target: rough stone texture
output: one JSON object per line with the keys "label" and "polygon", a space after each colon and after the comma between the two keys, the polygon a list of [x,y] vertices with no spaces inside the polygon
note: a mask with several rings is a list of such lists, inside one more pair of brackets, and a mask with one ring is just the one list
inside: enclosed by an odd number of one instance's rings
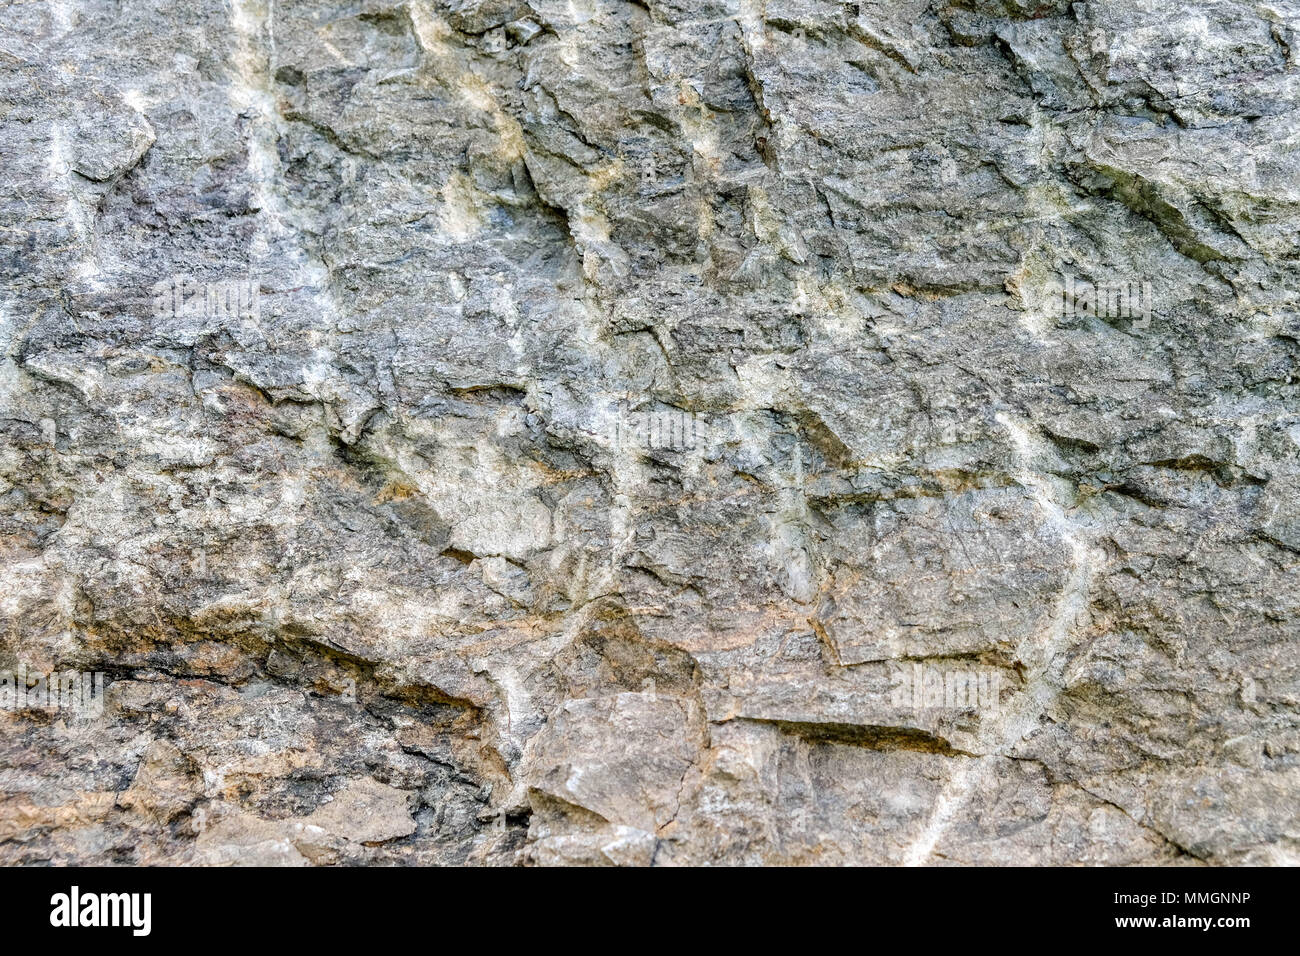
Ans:
{"label": "rough stone texture", "polygon": [[[105,713],[85,719],[43,709],[0,711],[0,863],[1263,864],[1300,863],[1300,9],[1295,0],[861,0],[177,0],[48,0],[0,7],[0,667],[106,673]],[[911,666],[980,669],[999,678],[993,706],[918,708],[892,691]],[[1042,290],[1063,281],[1152,283],[1147,317],[1050,313]],[[255,283],[255,311],[158,308],[156,282]]]}

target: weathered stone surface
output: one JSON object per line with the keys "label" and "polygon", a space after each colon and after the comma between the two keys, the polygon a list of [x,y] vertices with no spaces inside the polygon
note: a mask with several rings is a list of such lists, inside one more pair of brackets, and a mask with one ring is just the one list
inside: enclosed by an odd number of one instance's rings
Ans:
{"label": "weathered stone surface", "polygon": [[0,672],[104,674],[103,698],[0,704],[0,863],[250,864],[1300,864],[1300,6],[1292,1],[767,0],[349,0],[188,0],[146,8],[100,0],[50,0],[0,10]]}

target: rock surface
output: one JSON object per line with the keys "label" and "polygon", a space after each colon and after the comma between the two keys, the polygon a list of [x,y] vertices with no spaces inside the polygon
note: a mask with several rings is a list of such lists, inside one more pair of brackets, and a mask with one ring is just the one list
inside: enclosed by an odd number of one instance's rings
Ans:
{"label": "rock surface", "polygon": [[52,0],[0,8],[0,670],[103,672],[102,714],[17,705],[0,710],[0,863],[911,864],[1297,864],[1300,856],[1300,6],[1293,0],[861,0],[186,0],[165,4]]}

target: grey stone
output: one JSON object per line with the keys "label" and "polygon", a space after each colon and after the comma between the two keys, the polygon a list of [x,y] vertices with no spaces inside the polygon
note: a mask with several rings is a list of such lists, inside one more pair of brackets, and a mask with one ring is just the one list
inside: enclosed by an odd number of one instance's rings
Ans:
{"label": "grey stone", "polygon": [[103,698],[7,699],[0,711],[0,862],[14,864],[1214,864],[1300,863],[1300,151],[1300,6],[1291,1],[981,0],[648,0],[306,0],[152,5],[64,0],[6,5],[0,24],[0,672],[103,674]]}

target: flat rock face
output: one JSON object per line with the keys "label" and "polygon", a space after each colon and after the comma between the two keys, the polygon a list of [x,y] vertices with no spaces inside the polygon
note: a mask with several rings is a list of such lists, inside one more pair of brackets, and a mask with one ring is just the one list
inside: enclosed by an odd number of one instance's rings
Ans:
{"label": "flat rock face", "polygon": [[159,5],[53,0],[0,9],[0,732],[0,864],[1300,864],[1300,6],[1293,0],[863,0],[407,0],[187,0]]}

